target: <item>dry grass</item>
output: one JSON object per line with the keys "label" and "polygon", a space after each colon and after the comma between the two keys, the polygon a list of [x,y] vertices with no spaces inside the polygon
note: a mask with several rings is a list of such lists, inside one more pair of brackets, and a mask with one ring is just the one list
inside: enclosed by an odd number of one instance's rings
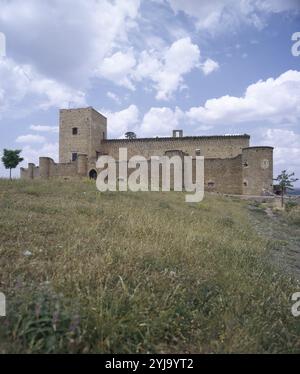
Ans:
{"label": "dry grass", "polygon": [[[204,353],[221,352],[300,352],[300,332],[298,320],[291,315],[291,294],[297,291],[297,285],[266,262],[267,241],[257,236],[249,224],[246,203],[215,197],[208,197],[200,204],[186,204],[181,193],[99,193],[92,182],[40,182],[10,181],[1,180],[0,185],[0,226],[1,290],[6,294],[8,307],[7,318],[0,319],[0,352],[107,352],[111,353],[180,352]],[[25,251],[32,252],[30,256],[24,255]]]}
{"label": "dry grass", "polygon": [[300,227],[300,205],[293,207],[288,210],[287,215],[287,220],[289,223],[297,226]]}

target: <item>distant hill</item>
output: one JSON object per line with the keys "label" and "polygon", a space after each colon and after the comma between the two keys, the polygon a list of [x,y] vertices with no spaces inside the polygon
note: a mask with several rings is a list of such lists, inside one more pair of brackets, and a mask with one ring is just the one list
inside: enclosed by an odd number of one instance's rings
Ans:
{"label": "distant hill", "polygon": [[296,188],[292,191],[289,191],[289,195],[300,195],[300,188]]}

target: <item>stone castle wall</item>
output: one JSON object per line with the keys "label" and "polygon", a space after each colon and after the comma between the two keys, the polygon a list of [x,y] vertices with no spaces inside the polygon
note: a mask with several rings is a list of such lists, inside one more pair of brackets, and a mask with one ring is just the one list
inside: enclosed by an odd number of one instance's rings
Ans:
{"label": "stone castle wall", "polygon": [[119,148],[128,148],[128,157],[130,158],[135,155],[140,155],[149,158],[153,155],[162,156],[169,150],[178,150],[194,157],[196,156],[196,150],[200,150],[200,155],[206,158],[232,158],[242,153],[243,148],[249,147],[249,135],[244,135],[240,136],[219,136],[197,137],[167,138],[158,138],[138,139],[128,140],[124,139],[108,140],[104,141],[102,146],[103,152],[117,159],[119,155]]}
{"label": "stone castle wall", "polygon": [[[204,156],[205,174],[205,190],[215,192],[230,194],[261,195],[272,191],[273,177],[273,147],[249,147],[250,135],[182,137],[182,131],[179,132],[179,137],[134,139],[107,139],[107,119],[92,108],[90,108],[62,110],[60,112],[59,155],[59,163],[55,163],[52,159],[45,157],[40,158],[39,167],[29,163],[28,169],[21,168],[21,178],[28,179],[59,177],[66,178],[95,176],[99,171],[96,167],[96,160],[99,155],[109,155],[118,161],[120,148],[128,148],[128,159],[136,155],[146,157],[148,165],[151,156],[177,155],[188,155],[193,157]],[[72,153],[76,153],[76,161],[71,161]],[[72,128],[77,128],[77,133],[73,134]],[[195,158],[194,161],[194,176],[195,174]],[[129,169],[129,174],[134,171]]]}
{"label": "stone castle wall", "polygon": [[239,155],[234,158],[228,159],[205,159],[205,171],[204,175],[205,179],[205,190],[212,192],[217,192],[229,194],[243,194],[242,181],[242,157],[243,156]]}
{"label": "stone castle wall", "polygon": [[35,166],[35,164],[29,163],[27,169],[23,168],[20,169],[20,175],[21,179],[32,179],[39,178],[40,174],[40,171],[38,166]]}
{"label": "stone castle wall", "polygon": [[[244,150],[242,154],[230,159],[211,158],[204,161],[204,183],[205,191],[229,194],[261,195],[272,190],[272,173],[271,152],[272,148],[260,149],[258,153],[250,148]],[[77,161],[70,163],[62,164],[58,164],[49,158],[40,158],[40,166],[38,167],[31,163],[29,169],[21,169],[21,176],[23,179],[48,178],[63,178],[84,177],[88,175],[88,171],[95,170],[99,173],[101,171],[96,168],[96,164],[89,162],[86,155],[80,155]],[[151,181],[151,169],[149,159],[147,162],[149,181]],[[196,171],[194,157],[193,162],[193,182],[195,182]],[[171,169],[171,189],[173,189],[173,172]],[[137,169],[128,169],[128,177],[129,175]],[[243,161],[247,160],[248,167],[243,166]],[[160,187],[163,177],[161,171],[160,173]],[[246,179],[248,182],[247,186],[243,185]],[[268,159],[268,167],[264,164]],[[118,170],[118,163],[117,166],[117,177],[119,177]],[[169,157],[174,156],[170,153]]]}

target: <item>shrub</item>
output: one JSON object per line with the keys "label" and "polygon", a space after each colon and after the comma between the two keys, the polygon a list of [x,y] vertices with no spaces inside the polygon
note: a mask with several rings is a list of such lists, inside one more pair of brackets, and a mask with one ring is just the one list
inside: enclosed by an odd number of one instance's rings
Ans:
{"label": "shrub", "polygon": [[289,212],[294,208],[298,206],[297,202],[290,200],[286,202],[285,207],[286,211]]}

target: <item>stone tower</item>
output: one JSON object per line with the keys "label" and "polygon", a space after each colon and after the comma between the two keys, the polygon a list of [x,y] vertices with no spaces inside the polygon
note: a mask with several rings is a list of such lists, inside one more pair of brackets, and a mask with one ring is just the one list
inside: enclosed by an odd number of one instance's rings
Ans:
{"label": "stone tower", "polygon": [[86,155],[90,161],[96,160],[98,154],[101,154],[101,141],[107,138],[107,119],[91,107],[80,109],[64,109],[60,110],[59,137],[59,163],[68,163],[72,161],[77,161],[80,155]]}
{"label": "stone tower", "polygon": [[244,148],[242,154],[242,162],[243,194],[248,195],[264,195],[273,192],[273,147],[261,146],[253,147]]}

